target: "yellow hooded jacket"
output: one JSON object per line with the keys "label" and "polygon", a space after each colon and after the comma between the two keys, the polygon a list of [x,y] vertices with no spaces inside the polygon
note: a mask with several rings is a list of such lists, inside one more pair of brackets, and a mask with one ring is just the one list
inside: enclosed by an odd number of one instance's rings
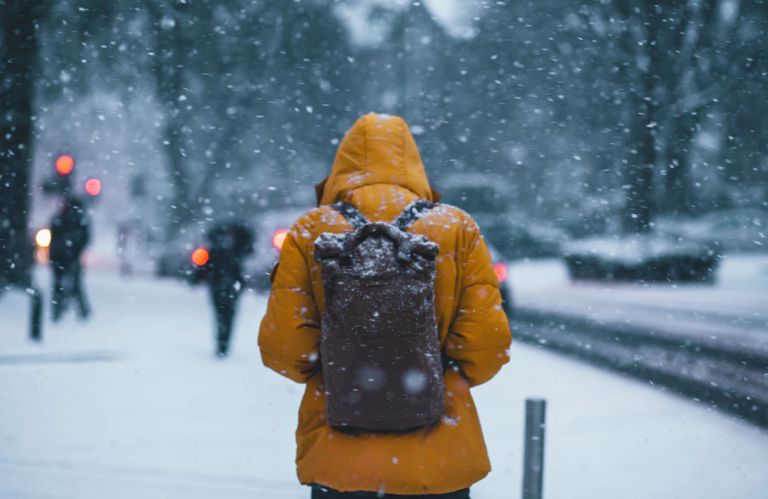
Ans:
{"label": "yellow hooded jacket", "polygon": [[476,409],[469,388],[489,380],[507,361],[511,338],[508,321],[502,309],[498,284],[487,247],[473,219],[459,208],[440,204],[408,228],[410,232],[422,234],[439,245],[435,291],[436,316],[441,344],[446,355],[457,363],[459,369],[445,371],[446,405],[444,416],[434,425],[406,433],[343,433],[326,424],[323,379],[318,359],[321,318],[325,307],[320,265],[314,260],[313,243],[322,232],[344,232],[353,229],[330,205],[342,200],[355,206],[372,221],[393,221],[411,201],[422,198],[435,201],[437,196],[431,189],[415,143],[405,121],[395,116],[368,114],[357,121],[341,143],[329,177],[318,188],[319,207],[305,214],[293,225],[283,245],[266,312],[260,327],[259,342],[264,365],[306,386],[299,413],[297,463],[299,480],[305,484],[320,484],[342,491],[381,491],[394,494],[440,494],[466,488],[483,478],[491,469]]}

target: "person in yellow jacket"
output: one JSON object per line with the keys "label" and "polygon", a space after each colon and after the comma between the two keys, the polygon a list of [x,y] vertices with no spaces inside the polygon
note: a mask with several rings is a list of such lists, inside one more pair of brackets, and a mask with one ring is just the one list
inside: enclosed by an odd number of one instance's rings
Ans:
{"label": "person in yellow jacket", "polygon": [[490,464],[477,412],[469,389],[491,379],[509,359],[510,332],[508,319],[502,310],[499,285],[487,247],[474,220],[461,209],[441,203],[407,229],[413,233],[422,234],[439,245],[435,286],[435,307],[440,343],[444,354],[456,368],[445,369],[445,411],[435,424],[408,432],[386,433],[345,432],[334,429],[326,423],[323,377],[319,360],[321,319],[325,302],[320,266],[313,256],[313,243],[320,234],[348,232],[353,228],[331,205],[341,200],[354,206],[371,221],[393,221],[414,199],[439,200],[438,194],[431,188],[415,142],[404,119],[395,116],[370,114],[358,119],[340,145],[329,176],[316,187],[319,206],[300,217],[289,231],[276,266],[267,311],[260,325],[259,344],[264,365],[305,386],[296,434],[298,478],[302,484],[313,485],[312,498],[421,496],[441,498],[469,498],[469,487],[490,473]]}

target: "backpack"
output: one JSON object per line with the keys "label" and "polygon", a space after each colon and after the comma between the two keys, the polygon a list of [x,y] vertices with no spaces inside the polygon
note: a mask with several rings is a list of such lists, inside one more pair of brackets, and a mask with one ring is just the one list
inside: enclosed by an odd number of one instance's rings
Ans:
{"label": "backpack", "polygon": [[321,361],[325,387],[328,424],[336,428],[375,431],[405,431],[434,423],[444,411],[444,391],[443,370],[435,311],[434,283],[439,246],[424,236],[406,232],[409,226],[435,204],[425,200],[412,202],[393,223],[369,222],[354,206],[338,202],[332,206],[349,221],[354,230],[344,233],[323,233],[314,241],[315,258],[320,263],[325,294],[325,309],[321,323]]}

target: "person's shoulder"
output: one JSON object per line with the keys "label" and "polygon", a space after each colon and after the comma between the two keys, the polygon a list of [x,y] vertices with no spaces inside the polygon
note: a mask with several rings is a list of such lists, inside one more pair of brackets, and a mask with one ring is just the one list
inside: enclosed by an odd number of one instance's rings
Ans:
{"label": "person's shoulder", "polygon": [[441,218],[444,223],[449,223],[454,226],[468,230],[476,231],[478,228],[477,224],[470,214],[456,206],[441,202],[436,204],[429,214]]}
{"label": "person's shoulder", "polygon": [[327,223],[332,220],[335,212],[330,206],[322,205],[305,212],[297,218],[291,226],[291,230],[302,228],[316,227],[316,226]]}
{"label": "person's shoulder", "polygon": [[299,241],[303,240],[312,241],[322,232],[330,230],[327,228],[332,226],[338,222],[337,213],[331,206],[325,205],[321,205],[306,212],[299,216],[290,227],[289,232]]}
{"label": "person's shoulder", "polygon": [[448,255],[454,250],[456,256],[466,250],[474,248],[477,243],[482,240],[482,235],[476,222],[467,212],[460,208],[446,203],[439,203],[427,214],[421,220],[423,234],[440,245]]}
{"label": "person's shoulder", "polygon": [[336,212],[330,205],[321,205],[305,212],[295,221],[294,225],[323,223],[327,221],[329,217],[333,217]]}

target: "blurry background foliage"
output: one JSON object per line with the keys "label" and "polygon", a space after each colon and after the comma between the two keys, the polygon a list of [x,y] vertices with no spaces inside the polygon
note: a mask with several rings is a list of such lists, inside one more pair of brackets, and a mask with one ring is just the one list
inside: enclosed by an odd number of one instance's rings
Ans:
{"label": "blurry background foliage", "polygon": [[608,230],[644,231],[658,214],[698,214],[712,209],[739,206],[766,207],[768,162],[768,3],[763,0],[687,0],[658,2],[623,0],[449,1],[321,0],[263,1],[247,0],[43,0],[37,31],[40,46],[35,103],[35,182],[49,172],[52,158],[64,150],[76,154],[80,170],[103,174],[115,215],[135,208],[137,181],[143,198],[156,207],[157,223],[169,229],[168,238],[183,225],[227,213],[245,214],[286,205],[312,205],[311,185],[325,177],[342,134],[360,114],[371,111],[402,114],[412,126],[433,183],[454,172],[488,173],[506,180],[510,195],[506,209],[511,217],[547,221],[579,235]]}

